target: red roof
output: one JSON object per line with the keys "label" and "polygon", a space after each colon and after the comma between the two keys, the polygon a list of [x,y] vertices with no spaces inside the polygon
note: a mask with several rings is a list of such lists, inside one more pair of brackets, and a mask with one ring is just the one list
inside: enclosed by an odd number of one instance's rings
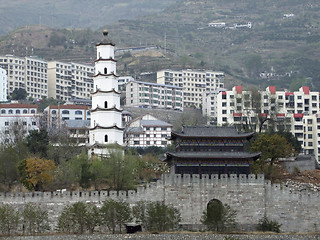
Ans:
{"label": "red roof", "polygon": [[285,113],[279,113],[275,115],[278,117],[285,117]]}
{"label": "red roof", "polygon": [[303,114],[294,114],[294,118],[303,118]]}
{"label": "red roof", "polygon": [[305,86],[303,87],[302,87],[304,94],[308,95],[310,91],[309,89],[310,88]]}
{"label": "red roof", "polygon": [[37,105],[23,104],[0,104],[0,108],[37,108]]}
{"label": "red roof", "polygon": [[276,87],[274,86],[269,86],[269,90],[271,94],[276,94]]}
{"label": "red roof", "polygon": [[242,86],[235,86],[235,89],[238,94],[242,94]]}
{"label": "red roof", "polygon": [[237,117],[241,117],[242,115],[242,113],[233,113],[233,116]]}
{"label": "red roof", "polygon": [[71,105],[60,105],[58,106],[50,105],[50,109],[82,109],[89,110],[89,107],[88,106],[78,105],[73,105],[69,104]]}
{"label": "red roof", "polygon": [[263,117],[267,117],[267,113],[260,113],[259,116]]}
{"label": "red roof", "polygon": [[293,95],[295,94],[292,92],[286,92],[285,94],[286,96]]}
{"label": "red roof", "polygon": [[222,91],[222,95],[226,95],[226,91]]}

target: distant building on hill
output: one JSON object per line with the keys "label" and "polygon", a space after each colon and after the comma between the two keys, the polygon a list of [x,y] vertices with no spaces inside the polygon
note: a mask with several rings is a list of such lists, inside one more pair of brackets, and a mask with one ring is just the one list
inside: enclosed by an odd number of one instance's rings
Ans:
{"label": "distant building on hill", "polygon": [[166,85],[146,82],[136,81],[131,81],[126,84],[126,106],[132,107],[151,108],[161,108],[178,110],[183,111],[183,92],[181,87],[170,85]]}
{"label": "distant building on hill", "polygon": [[174,86],[181,87],[183,91],[183,107],[193,107],[200,108],[202,101],[203,94],[206,92],[210,92],[220,88],[224,88],[224,73],[222,72],[201,70],[192,70],[188,69],[179,71],[171,70],[162,70],[157,72],[157,83],[161,84],[170,85]]}

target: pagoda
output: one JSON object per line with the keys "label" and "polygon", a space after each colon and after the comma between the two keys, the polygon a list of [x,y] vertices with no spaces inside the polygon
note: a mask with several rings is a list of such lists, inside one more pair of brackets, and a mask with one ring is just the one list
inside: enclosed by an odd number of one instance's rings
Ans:
{"label": "pagoda", "polygon": [[97,49],[97,58],[95,61],[95,75],[93,76],[94,88],[94,92],[92,92],[92,99],[91,118],[89,134],[89,146],[91,154],[108,155],[109,153],[107,146],[111,144],[123,145],[123,134],[122,119],[120,105],[120,93],[118,90],[118,84],[116,72],[116,61],[114,58],[114,49],[115,45],[108,38],[108,31],[103,31],[104,40],[96,45]]}
{"label": "pagoda", "polygon": [[168,163],[171,169],[172,173],[179,174],[246,174],[250,174],[250,169],[252,162],[259,158],[260,153],[251,153],[245,151],[244,146],[247,141],[252,138],[254,134],[253,132],[245,133],[241,133],[234,127],[194,126],[196,127],[184,126],[182,132],[172,132],[170,140],[174,141],[175,147],[175,152],[167,152],[165,161]]}

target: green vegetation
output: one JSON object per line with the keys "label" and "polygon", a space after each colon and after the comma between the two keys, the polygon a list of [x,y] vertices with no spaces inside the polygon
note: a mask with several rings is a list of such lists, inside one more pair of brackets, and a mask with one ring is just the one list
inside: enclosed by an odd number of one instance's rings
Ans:
{"label": "green vegetation", "polygon": [[261,219],[260,218],[257,228],[258,231],[268,232],[267,231],[273,232],[280,233],[280,230],[281,224],[280,224],[276,221],[268,219],[266,215]]}
{"label": "green vegetation", "polygon": [[64,208],[58,219],[58,225],[57,227],[58,231],[65,233],[75,233],[82,234],[87,232],[92,233],[96,231],[103,231],[104,227],[114,234],[115,233],[123,233],[126,224],[131,223],[134,218],[138,224],[139,222],[147,231],[160,232],[176,229],[180,221],[180,214],[178,210],[161,202],[139,202],[131,209],[128,203],[121,201],[116,201],[112,199],[108,199],[103,204],[101,208],[98,208],[93,205],[82,202],[78,202]]}
{"label": "green vegetation", "polygon": [[137,222],[141,224],[146,230],[153,232],[162,232],[177,229],[179,223],[181,219],[179,211],[175,208],[167,205],[163,202],[147,202],[141,201],[136,204],[133,208],[133,214]]}
{"label": "green vegetation", "polygon": [[207,210],[206,209],[203,213],[202,219],[201,220],[202,224],[206,225],[207,229],[212,231],[221,232],[225,232],[235,230],[236,226],[236,222],[235,219],[236,215],[236,211],[232,209],[231,208],[228,204],[223,205],[219,200],[214,199],[208,203]]}

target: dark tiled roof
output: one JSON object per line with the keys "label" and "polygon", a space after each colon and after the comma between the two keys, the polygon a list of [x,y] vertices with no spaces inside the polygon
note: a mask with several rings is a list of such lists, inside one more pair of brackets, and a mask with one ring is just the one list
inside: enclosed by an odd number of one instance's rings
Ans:
{"label": "dark tiled roof", "polygon": [[180,158],[184,158],[203,159],[217,158],[220,159],[236,159],[234,158],[243,159],[247,159],[252,158],[257,159],[260,155],[261,153],[238,152],[185,152],[181,151],[183,152],[168,152],[167,154],[168,158],[170,156]]}
{"label": "dark tiled roof", "polygon": [[144,126],[153,126],[158,127],[156,126],[165,127],[171,127],[172,125],[163,121],[159,120],[141,120],[141,125]]}
{"label": "dark tiled roof", "polygon": [[126,129],[126,133],[144,133],[144,131],[142,127],[130,127]]}
{"label": "dark tiled roof", "polygon": [[184,126],[182,132],[178,133],[179,132],[173,132],[172,134],[173,136],[190,137],[220,137],[218,138],[225,137],[230,137],[232,138],[237,137],[251,137],[253,134],[253,132],[245,133],[239,133],[235,127],[225,127],[205,126]]}

